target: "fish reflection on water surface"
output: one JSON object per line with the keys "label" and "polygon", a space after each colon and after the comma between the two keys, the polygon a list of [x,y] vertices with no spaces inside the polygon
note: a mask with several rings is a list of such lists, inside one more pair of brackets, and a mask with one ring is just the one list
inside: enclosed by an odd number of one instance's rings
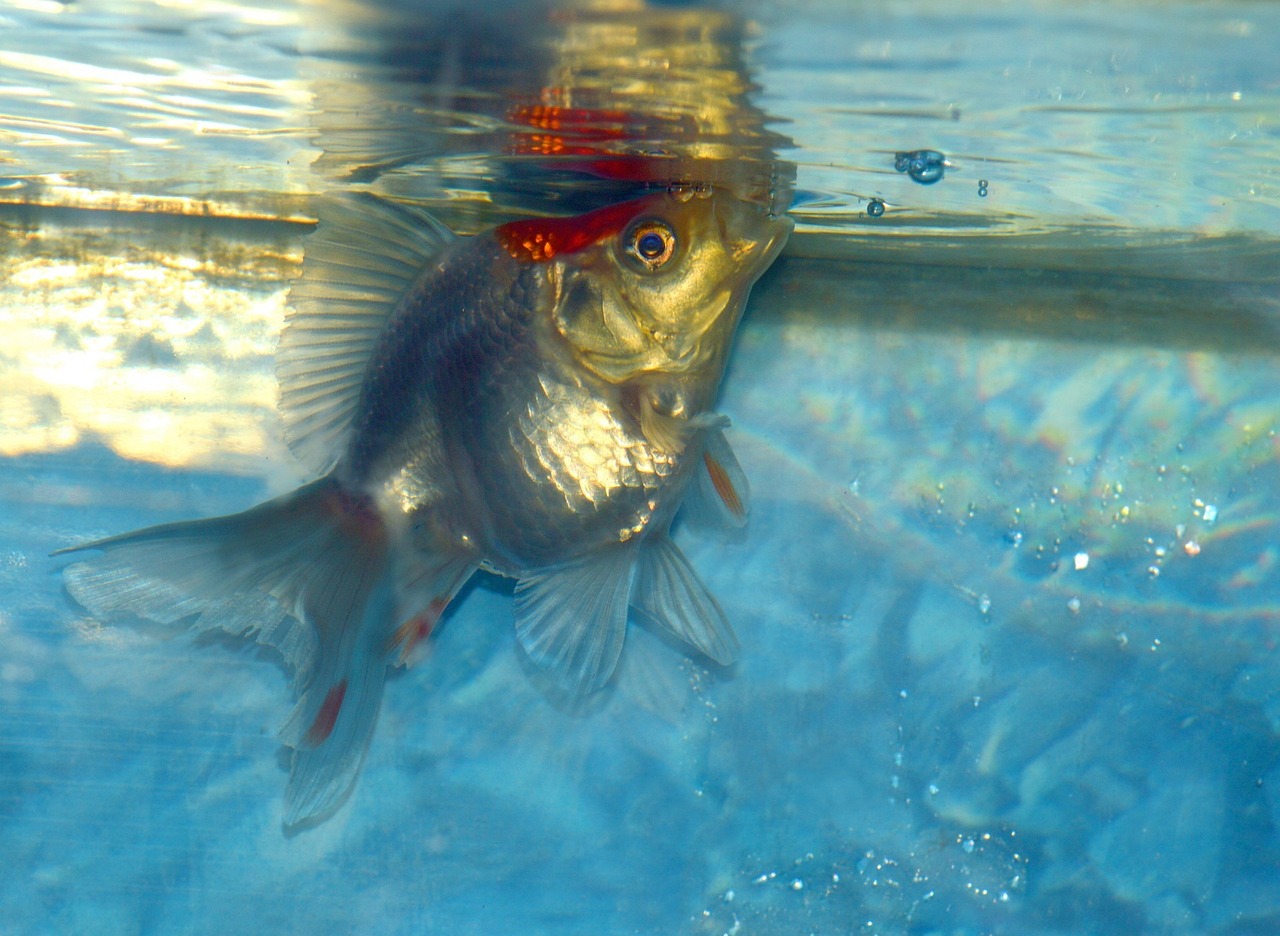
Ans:
{"label": "fish reflection on water surface", "polygon": [[333,196],[321,204],[277,357],[282,416],[292,451],[321,474],[320,479],[238,515],[150,528],[71,548],[103,551],[65,571],[71,595],[96,614],[123,611],[157,621],[248,635],[277,649],[293,671],[298,699],[280,734],[293,753],[285,822],[320,818],[336,809],[355,780],[377,715],[387,666],[405,662],[473,571],[483,568],[515,578],[515,625],[520,645],[560,686],[583,694],[605,685],[619,660],[631,607],[720,664],[733,661],[738,643],[721,610],[667,534],[676,511],[733,526],[746,522],[746,482],[722,431],[728,421],[711,411],[732,337],[751,286],[779,253],[792,224],[719,187],[680,185],[577,217],[513,221],[474,237],[456,238],[424,212],[359,195]]}

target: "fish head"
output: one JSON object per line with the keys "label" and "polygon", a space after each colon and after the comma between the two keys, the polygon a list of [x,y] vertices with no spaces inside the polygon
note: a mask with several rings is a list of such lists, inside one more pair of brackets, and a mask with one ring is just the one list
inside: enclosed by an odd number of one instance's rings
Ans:
{"label": "fish head", "polygon": [[505,225],[505,243],[516,243],[515,257],[529,241],[541,249],[557,288],[552,320],[554,328],[581,366],[610,383],[623,383],[645,374],[707,375],[716,380],[751,286],[779,253],[793,225],[789,218],[772,216],[759,204],[740,199],[726,189],[688,184],[572,218]]}

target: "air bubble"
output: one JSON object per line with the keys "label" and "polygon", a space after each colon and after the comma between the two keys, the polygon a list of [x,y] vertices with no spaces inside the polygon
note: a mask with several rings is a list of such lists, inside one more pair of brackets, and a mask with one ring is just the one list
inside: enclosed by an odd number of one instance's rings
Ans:
{"label": "air bubble", "polygon": [[872,217],[879,217],[884,214],[886,206],[884,202],[878,198],[871,198],[867,204],[866,213]]}
{"label": "air bubble", "polygon": [[916,182],[927,185],[936,183],[943,178],[947,163],[943,153],[933,150],[919,150],[895,153],[894,167],[896,171],[906,173]]}

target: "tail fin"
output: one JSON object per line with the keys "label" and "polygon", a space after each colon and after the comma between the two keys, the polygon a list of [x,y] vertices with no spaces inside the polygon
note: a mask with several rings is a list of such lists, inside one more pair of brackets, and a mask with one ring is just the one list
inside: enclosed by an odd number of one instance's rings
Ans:
{"label": "tail fin", "polygon": [[192,628],[248,635],[278,650],[293,672],[298,701],[281,730],[282,741],[294,749],[285,805],[288,826],[330,814],[345,799],[359,771],[379,708],[397,608],[388,534],[374,503],[326,478],[238,515],[159,526],[60,551],[99,549],[103,555],[67,567],[66,582],[71,595],[94,614],[124,611],[166,624],[190,619]]}

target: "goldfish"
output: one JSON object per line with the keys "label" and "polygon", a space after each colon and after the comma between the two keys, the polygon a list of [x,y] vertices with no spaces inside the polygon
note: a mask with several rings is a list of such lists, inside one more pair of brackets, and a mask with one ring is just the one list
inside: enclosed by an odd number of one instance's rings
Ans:
{"label": "goldfish", "polygon": [[470,237],[457,237],[423,210],[359,192],[327,196],[319,204],[277,353],[280,411],[289,447],[319,479],[239,514],[156,526],[63,549],[99,553],[64,569],[69,594],[94,615],[120,614],[245,636],[276,649],[292,673],[296,701],[279,734],[292,753],[285,803],[285,825],[320,821],[350,796],[372,735],[388,668],[407,662],[465,582],[480,568],[514,579],[515,632],[522,651],[560,686],[583,695],[605,686],[616,668],[633,609],[718,664],[733,662],[739,644],[722,610],[669,535],[677,511],[733,527],[746,522],[749,490],[714,405],[737,324],[752,285],[782,249],[792,223],[725,189],[680,184],[576,217],[515,220]]}

